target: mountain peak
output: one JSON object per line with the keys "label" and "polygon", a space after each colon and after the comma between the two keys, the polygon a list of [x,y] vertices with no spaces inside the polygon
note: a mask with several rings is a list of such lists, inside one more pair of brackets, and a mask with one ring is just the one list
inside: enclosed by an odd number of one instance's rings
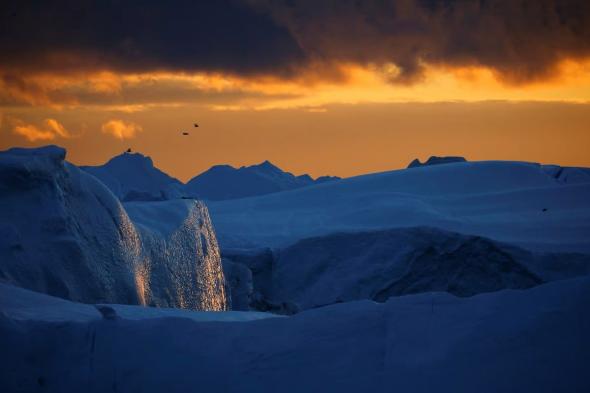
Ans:
{"label": "mountain peak", "polygon": [[120,164],[133,164],[137,165],[138,164],[142,164],[148,167],[153,167],[153,162],[151,158],[142,154],[138,152],[132,153],[134,152],[125,152],[121,154],[116,156],[115,156],[108,161],[105,165]]}
{"label": "mountain peak", "polygon": [[268,160],[266,160],[262,162],[262,163],[248,167],[245,168],[257,168],[268,171],[275,171],[285,172],[279,168]]}

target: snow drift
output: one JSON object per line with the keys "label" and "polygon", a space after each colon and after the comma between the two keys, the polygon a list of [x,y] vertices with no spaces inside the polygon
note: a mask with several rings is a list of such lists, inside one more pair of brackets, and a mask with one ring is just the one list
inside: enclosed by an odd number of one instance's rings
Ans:
{"label": "snow drift", "polygon": [[202,203],[190,200],[180,200],[151,203],[149,208],[132,208],[135,224],[116,197],[97,179],[65,161],[65,150],[54,146],[36,149],[11,149],[0,153],[0,279],[37,291],[82,302],[140,304],[210,310],[224,310],[227,306],[218,246],[206,208]]}
{"label": "snow drift", "polygon": [[[117,317],[104,320],[93,306],[51,302],[46,296],[32,293],[25,296],[0,285],[0,392],[28,391],[65,392],[98,391],[184,392],[197,390],[211,392],[372,392],[383,391],[416,392],[581,392],[590,391],[590,312],[590,278],[582,278],[545,284],[525,291],[508,290],[459,299],[443,292],[396,297],[383,304],[366,301],[346,303],[303,312],[291,317],[234,322],[217,312],[209,322],[210,313],[188,312],[154,316],[149,308],[112,306]],[[44,310],[46,304],[52,304],[51,313],[23,313],[22,309]]]}

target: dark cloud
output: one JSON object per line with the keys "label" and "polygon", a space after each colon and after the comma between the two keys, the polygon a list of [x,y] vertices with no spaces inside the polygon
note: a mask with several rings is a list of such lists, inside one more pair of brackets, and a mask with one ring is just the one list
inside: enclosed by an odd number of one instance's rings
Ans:
{"label": "dark cloud", "polygon": [[0,42],[1,64],[4,69],[66,71],[72,69],[110,69],[126,71],[178,70],[185,71],[220,71],[241,74],[272,74],[287,76],[305,64],[329,64],[342,61],[380,65],[391,62],[400,67],[402,73],[393,79],[399,82],[411,82],[420,78],[423,63],[447,66],[481,65],[495,69],[507,82],[518,83],[549,77],[555,70],[556,63],[566,58],[579,59],[590,56],[590,1],[586,0],[325,0],[247,0],[171,1],[64,0],[60,1],[4,1],[0,7]]}
{"label": "dark cloud", "polygon": [[419,77],[424,63],[453,66],[481,65],[495,69],[508,82],[524,82],[549,76],[558,62],[565,58],[581,59],[590,55],[590,0],[439,0],[381,0],[369,1],[347,0],[300,0],[249,0],[252,5],[271,12],[280,24],[286,25],[308,55],[330,60],[380,64],[392,61],[402,69],[397,81],[412,81]]}
{"label": "dark cloud", "polygon": [[189,0],[173,1],[152,0],[136,1],[100,0],[92,1],[84,0],[36,1],[2,1],[0,19],[0,48],[2,66],[23,69],[49,69],[53,71],[86,68],[108,68],[126,71],[169,70],[218,70],[239,73],[285,72],[287,66],[301,61],[303,55],[296,43],[286,29],[277,25],[270,17],[246,5],[230,0],[194,1]]}

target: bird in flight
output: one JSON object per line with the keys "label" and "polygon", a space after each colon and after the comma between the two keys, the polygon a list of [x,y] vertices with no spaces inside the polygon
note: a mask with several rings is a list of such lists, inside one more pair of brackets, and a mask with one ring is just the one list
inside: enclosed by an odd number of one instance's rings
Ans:
{"label": "bird in flight", "polygon": [[182,135],[186,135],[185,136],[190,134],[187,132],[182,132]]}
{"label": "bird in flight", "polygon": [[196,123],[194,123],[194,127],[198,127],[200,126]]}

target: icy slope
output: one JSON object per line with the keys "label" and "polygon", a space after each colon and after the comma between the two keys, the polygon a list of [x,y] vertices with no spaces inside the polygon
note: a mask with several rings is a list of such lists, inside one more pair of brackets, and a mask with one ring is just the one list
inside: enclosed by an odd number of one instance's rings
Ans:
{"label": "icy slope", "polygon": [[[197,391],[218,392],[378,392],[524,392],[549,393],[590,391],[590,334],[590,279],[585,278],[545,284],[525,291],[509,290],[458,299],[448,294],[434,293],[396,297],[383,304],[366,301],[341,304],[304,312],[292,317],[257,320],[249,322],[201,322],[187,318],[169,317],[141,319],[138,315],[151,310],[137,307],[133,319],[124,315],[114,320],[83,318],[69,305],[64,305],[58,322],[49,322],[46,314],[20,316],[11,303],[14,296],[6,296],[5,287],[0,285],[0,391],[34,391],[57,392],[105,391],[178,392]],[[30,309],[48,303],[46,297],[32,293],[26,299]]]}
{"label": "icy slope", "polygon": [[590,251],[590,176],[586,176],[587,168],[560,168],[520,162],[486,161],[427,166],[344,179],[339,181],[280,193],[229,201],[211,202],[209,208],[222,247],[257,247],[264,246],[283,247],[300,239],[337,232],[416,226],[432,226],[464,233],[480,235],[533,248],[549,250]]}
{"label": "icy slope", "polygon": [[264,161],[263,163],[246,167],[235,168],[228,165],[218,165],[191,179],[186,185],[185,189],[187,194],[201,199],[212,200],[221,200],[241,198],[272,193],[304,187],[336,180],[340,178],[328,176],[321,177],[315,180],[308,175],[295,176],[289,172],[285,172],[268,161]]}
{"label": "icy slope", "polygon": [[[0,153],[0,279],[34,290],[82,302],[95,302],[143,304],[213,310],[226,309],[224,282],[216,239],[205,207],[199,202],[184,200],[147,203],[145,209],[133,209],[135,217],[141,225],[135,225],[115,196],[97,179],[65,161],[65,151],[57,146],[37,149],[12,149]],[[154,216],[160,216],[159,223],[147,221]],[[168,222],[164,231],[161,222]]]}
{"label": "icy slope", "polygon": [[154,166],[151,158],[138,153],[124,153],[113,158],[103,165],[99,166],[82,166],[80,168],[96,177],[102,182],[122,201],[143,200],[149,201],[179,198],[183,195],[183,184],[178,180],[169,176]]}
{"label": "icy slope", "polygon": [[302,240],[291,246],[277,252],[271,270],[272,278],[269,299],[274,302],[294,302],[301,310],[339,302],[366,299],[384,301],[393,296],[434,291],[443,291],[459,296],[472,296],[476,294],[507,289],[529,288],[548,281],[590,274],[590,255],[566,253],[533,253],[523,249],[476,236],[467,236],[431,228],[418,227],[356,233],[336,234]]}

